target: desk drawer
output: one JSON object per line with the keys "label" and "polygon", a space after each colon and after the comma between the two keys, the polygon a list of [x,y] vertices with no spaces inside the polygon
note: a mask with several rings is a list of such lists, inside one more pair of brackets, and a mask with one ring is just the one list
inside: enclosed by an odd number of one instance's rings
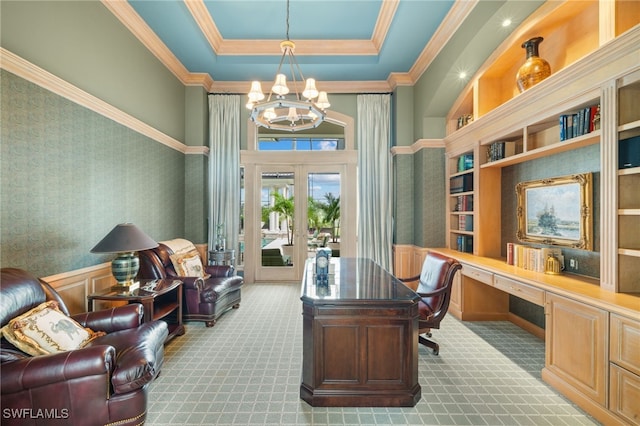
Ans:
{"label": "desk drawer", "polygon": [[467,264],[463,264],[462,274],[471,278],[475,280],[489,285],[493,285],[493,274],[484,270],[471,266]]}
{"label": "desk drawer", "polygon": [[631,424],[635,424],[640,418],[640,376],[634,374],[614,364],[610,364],[610,402],[609,409],[619,416],[623,418]]}
{"label": "desk drawer", "polygon": [[640,376],[640,323],[619,315],[611,314],[610,321],[610,361]]}
{"label": "desk drawer", "polygon": [[543,290],[519,282],[499,275],[495,275],[494,280],[494,286],[499,289],[540,306],[544,306],[545,295]]}

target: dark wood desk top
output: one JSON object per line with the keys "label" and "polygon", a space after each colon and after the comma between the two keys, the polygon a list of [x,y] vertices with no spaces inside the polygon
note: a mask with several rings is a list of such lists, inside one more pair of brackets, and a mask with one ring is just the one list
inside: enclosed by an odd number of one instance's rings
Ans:
{"label": "dark wood desk top", "polygon": [[338,304],[342,303],[365,302],[369,304],[394,302],[399,303],[416,303],[419,297],[413,290],[406,286],[394,276],[372,260],[363,258],[331,258],[329,281],[328,286],[317,285],[315,279],[315,259],[308,259],[302,283],[301,300],[317,304]]}

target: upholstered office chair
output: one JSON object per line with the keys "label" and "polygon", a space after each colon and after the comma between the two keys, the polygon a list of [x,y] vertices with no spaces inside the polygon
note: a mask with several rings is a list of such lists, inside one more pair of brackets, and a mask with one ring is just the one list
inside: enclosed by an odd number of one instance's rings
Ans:
{"label": "upholstered office chair", "polygon": [[421,298],[419,302],[419,343],[431,348],[436,356],[439,352],[439,345],[426,337],[431,337],[431,329],[439,329],[440,323],[446,314],[450,303],[454,275],[461,267],[460,263],[454,259],[429,251],[424,261],[420,275],[399,280],[406,282],[419,281],[416,291]]}

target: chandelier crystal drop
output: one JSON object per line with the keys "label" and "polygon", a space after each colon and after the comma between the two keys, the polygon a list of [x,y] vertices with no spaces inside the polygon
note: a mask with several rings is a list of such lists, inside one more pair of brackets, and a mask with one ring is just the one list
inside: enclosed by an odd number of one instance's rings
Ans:
{"label": "chandelier crystal drop", "polygon": [[[316,79],[310,78],[305,80],[294,54],[295,43],[289,39],[289,0],[287,0],[286,31],[286,39],[280,43],[282,54],[273,85],[266,100],[259,81],[253,81],[248,95],[247,108],[251,110],[251,119],[256,125],[271,129],[293,132],[315,128],[323,122],[326,115],[326,111],[330,106],[327,93],[316,88]],[[288,61],[290,72],[291,91],[287,83],[287,76],[282,71],[284,60]],[[299,87],[304,82],[304,89],[300,94]]]}

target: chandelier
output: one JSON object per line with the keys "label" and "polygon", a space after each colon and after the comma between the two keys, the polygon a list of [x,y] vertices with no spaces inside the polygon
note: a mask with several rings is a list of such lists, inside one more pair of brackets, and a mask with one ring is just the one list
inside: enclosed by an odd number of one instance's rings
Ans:
{"label": "chandelier", "polygon": [[[325,110],[330,107],[326,91],[317,91],[315,79],[311,78],[305,79],[294,55],[295,43],[289,39],[289,0],[287,0],[286,25],[286,39],[280,43],[282,54],[277,70],[273,86],[266,100],[259,81],[253,81],[248,96],[247,108],[251,110],[251,120],[259,126],[271,129],[293,132],[314,128],[321,124],[325,118]],[[287,84],[287,76],[281,71],[286,59],[288,63],[294,93],[291,93]],[[299,85],[305,81],[305,87],[301,95],[299,91]]]}

